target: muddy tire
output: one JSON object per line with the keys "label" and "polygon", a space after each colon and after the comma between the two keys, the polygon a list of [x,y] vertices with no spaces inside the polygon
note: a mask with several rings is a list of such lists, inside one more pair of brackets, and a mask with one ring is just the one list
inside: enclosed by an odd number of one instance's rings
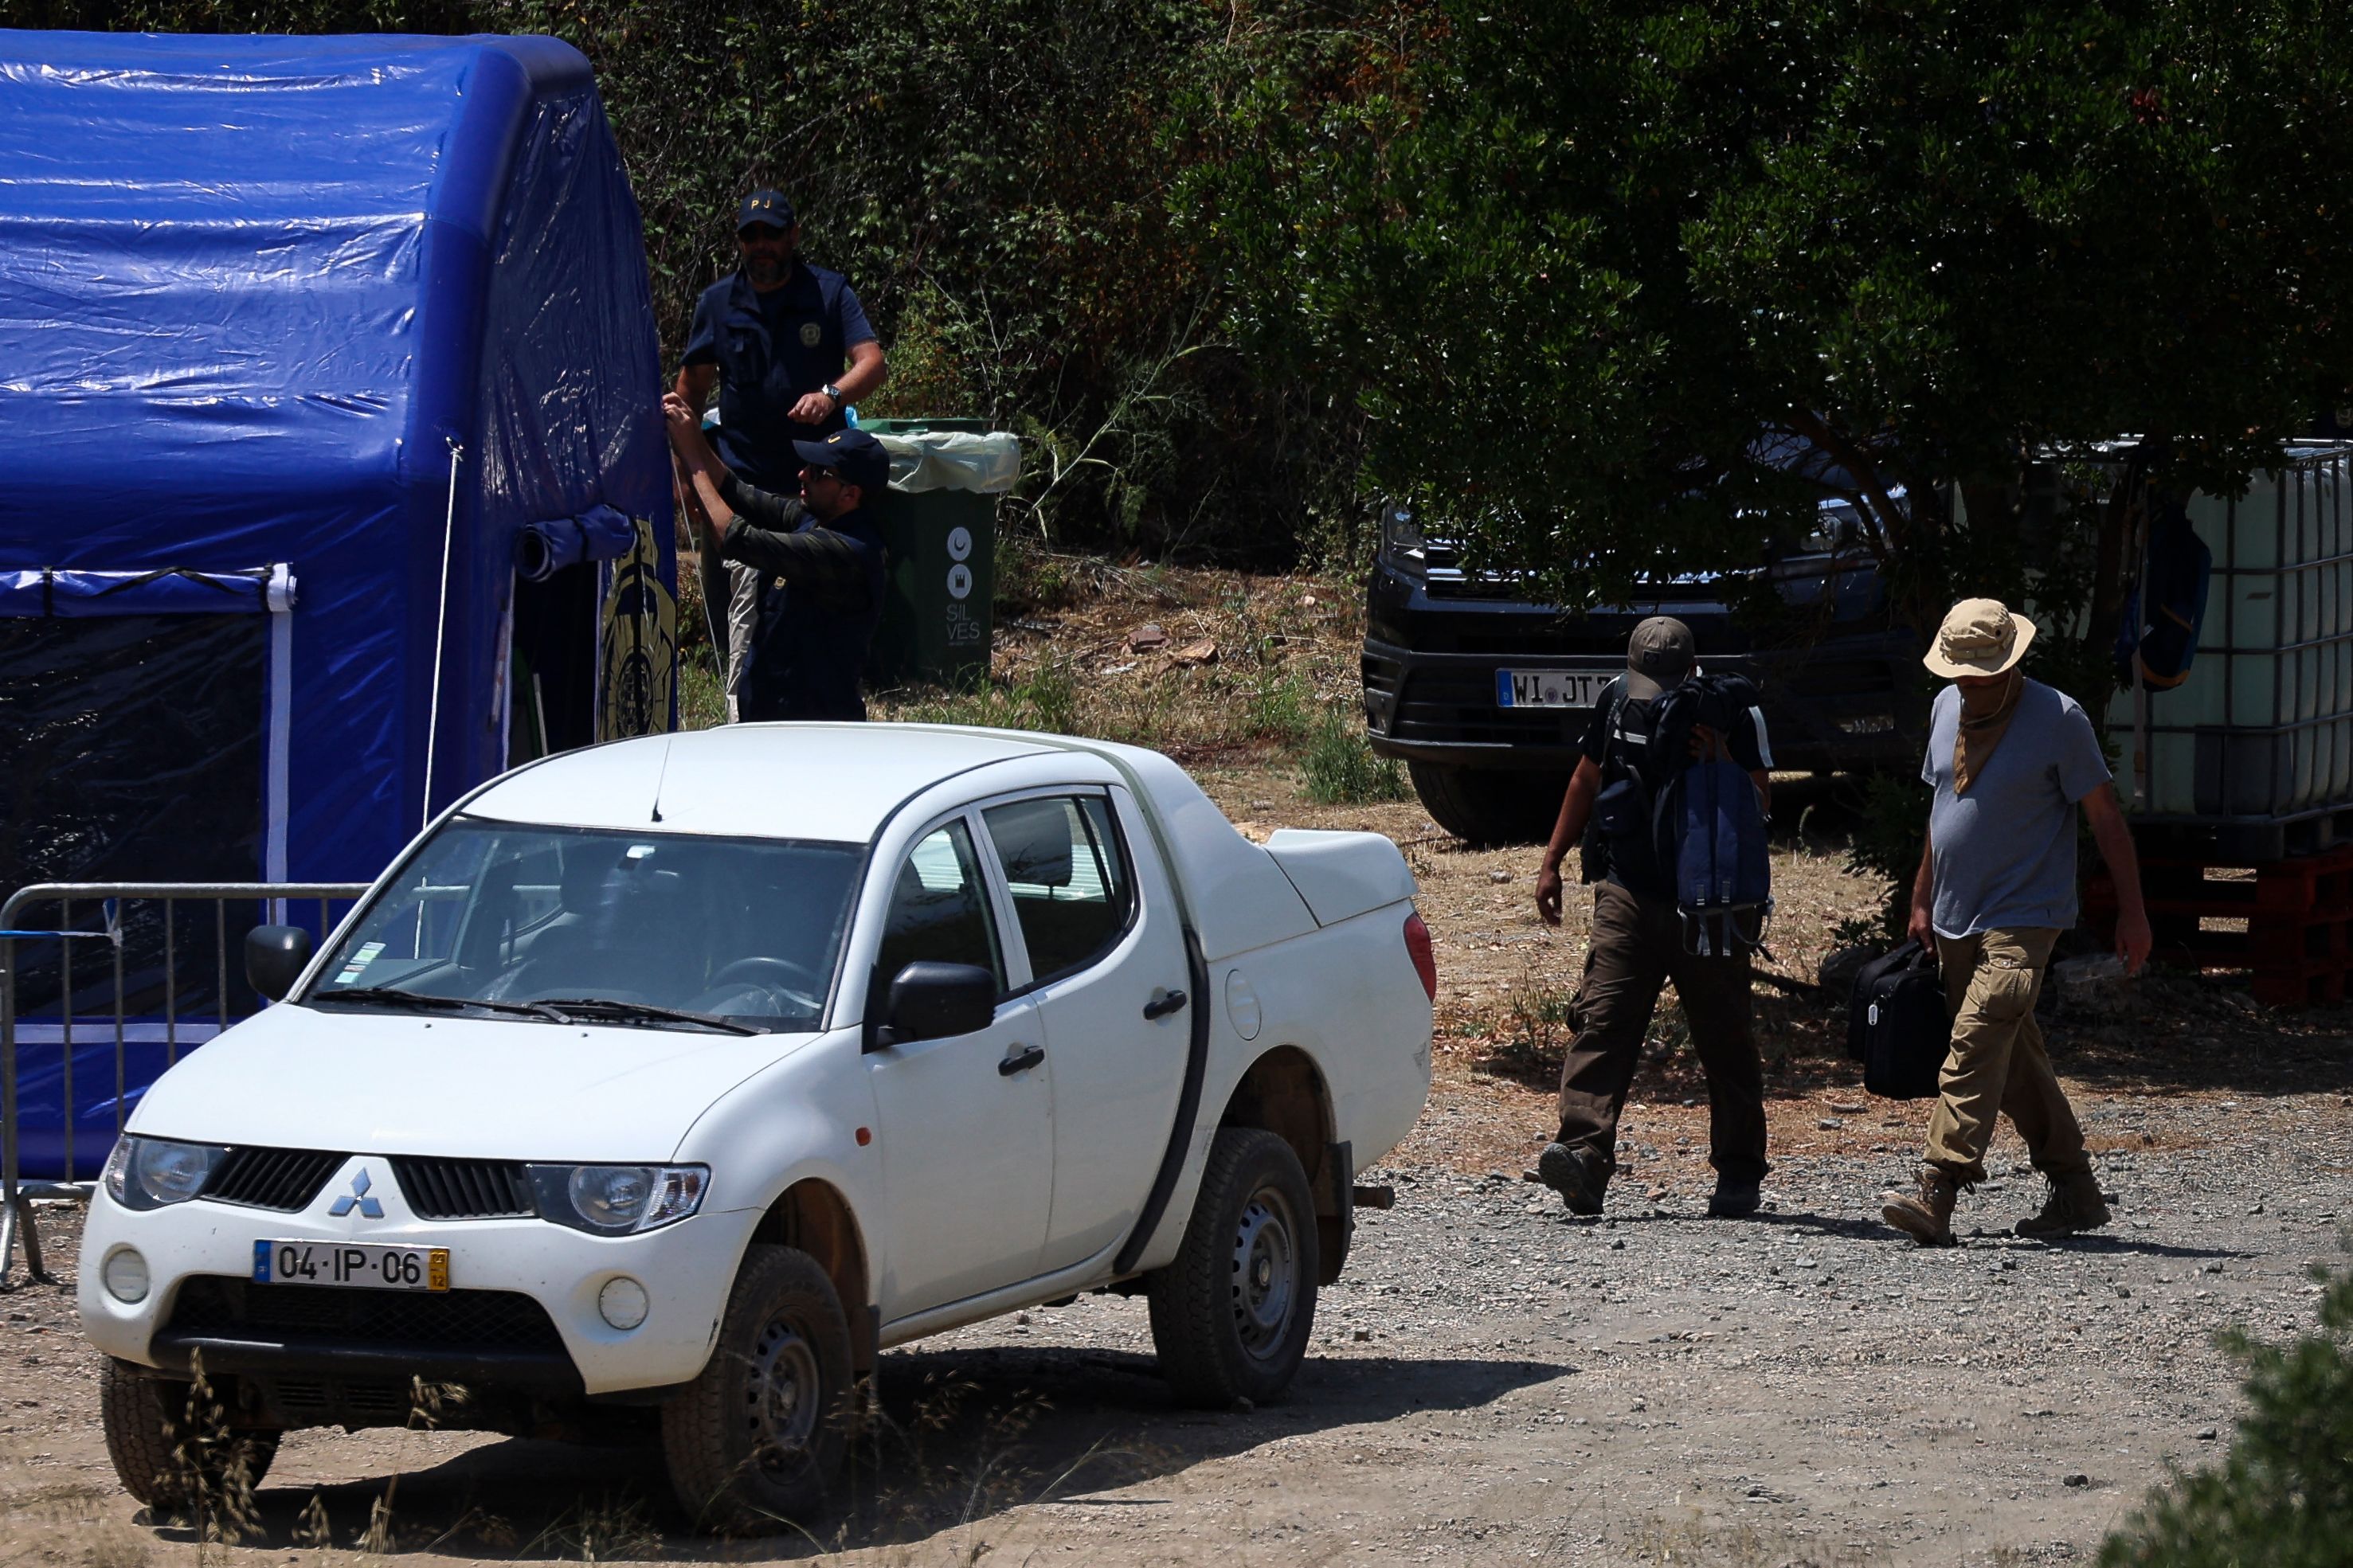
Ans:
{"label": "muddy tire", "polygon": [[141,1503],[159,1512],[181,1516],[206,1510],[234,1514],[250,1507],[250,1493],[259,1488],[277,1453],[280,1436],[275,1432],[230,1430],[206,1438],[202,1413],[190,1418],[190,1384],[156,1378],[133,1366],[110,1358],[100,1368],[100,1398],[104,1437],[109,1457],[123,1488]]}
{"label": "muddy tire", "polygon": [[1470,768],[1410,761],[1408,770],[1416,794],[1434,821],[1443,830],[1475,846],[1539,843],[1546,841],[1558,815],[1568,779],[1567,774]]}
{"label": "muddy tire", "polygon": [[1279,1397],[1298,1370],[1312,1333],[1319,1266],[1316,1218],[1304,1173],[1292,1148],[1274,1133],[1258,1129],[1221,1128],[1214,1136],[1200,1189],[1180,1249],[1170,1264],[1146,1277],[1150,1321],[1161,1370],[1181,1402],[1221,1408],[1240,1398],[1262,1404]]}
{"label": "muddy tire", "polygon": [[850,1337],[843,1308],[829,1279],[807,1253],[771,1244],[751,1247],[733,1288],[712,1357],[700,1375],[661,1409],[662,1447],[676,1497],[698,1528],[723,1534],[770,1534],[823,1514],[830,1505],[848,1443],[845,1419],[852,1387]]}

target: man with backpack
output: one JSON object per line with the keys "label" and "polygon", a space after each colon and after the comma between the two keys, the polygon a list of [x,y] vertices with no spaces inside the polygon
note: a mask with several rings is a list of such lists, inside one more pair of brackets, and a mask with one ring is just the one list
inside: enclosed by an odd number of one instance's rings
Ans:
{"label": "man with backpack", "polygon": [[2111,1218],[2073,1109],[2056,1079],[2033,1014],[2045,968],[2058,937],[2076,922],[2076,808],[2080,805],[2116,883],[2120,908],[2115,944],[2129,973],[2137,973],[2153,945],[2131,839],[2099,742],[2084,711],[2072,698],[2025,676],[2020,667],[2037,627],[1994,599],[1964,599],[1949,612],[1923,663],[1951,684],[1933,702],[1923,781],[1934,789],[1928,837],[1912,894],[1909,938],[1936,953],[1953,1024],[1916,1189],[1882,1194],[1883,1218],[1925,1246],[1954,1246],[1951,1218],[1959,1191],[1986,1180],[1985,1157],[1998,1114],[2009,1114],[2052,1190],[2042,1209],[2014,1226],[2017,1235],[2043,1237],[2101,1226]]}
{"label": "man with backpack", "polygon": [[1630,641],[1627,670],[1597,704],[1539,873],[1538,913],[1550,926],[1561,923],[1561,863],[1571,845],[1586,840],[1586,880],[1596,883],[1588,958],[1572,1014],[1578,1030],[1563,1064],[1557,1136],[1539,1158],[1538,1174],[1577,1215],[1599,1215],[1615,1163],[1616,1127],[1663,983],[1672,979],[1709,1084],[1712,1163],[1718,1175],[1707,1212],[1725,1218],[1754,1215],[1767,1168],[1761,1063],[1751,1032],[1750,957],[1767,911],[1764,824],[1771,758],[1755,689],[1746,679],[1700,676],[1692,631],[1678,620],[1658,616],[1638,625]]}

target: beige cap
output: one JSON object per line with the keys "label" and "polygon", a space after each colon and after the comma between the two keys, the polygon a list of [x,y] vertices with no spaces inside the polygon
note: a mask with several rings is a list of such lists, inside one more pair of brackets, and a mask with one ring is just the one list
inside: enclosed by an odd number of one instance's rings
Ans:
{"label": "beige cap", "polygon": [[1947,614],[1922,663],[1933,673],[1946,679],[2001,674],[2015,666],[2026,652],[2038,630],[2031,620],[2008,609],[2000,601],[1989,598],[1972,598],[1960,601]]}
{"label": "beige cap", "polygon": [[1651,616],[1640,623],[1630,638],[1626,689],[1628,697],[1645,702],[1655,700],[1663,691],[1681,684],[1690,674],[1695,660],[1695,641],[1688,626],[1674,617]]}

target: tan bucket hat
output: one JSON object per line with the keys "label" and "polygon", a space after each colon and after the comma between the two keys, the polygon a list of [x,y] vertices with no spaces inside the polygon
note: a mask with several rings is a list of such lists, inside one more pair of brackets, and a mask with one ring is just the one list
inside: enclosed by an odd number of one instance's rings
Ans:
{"label": "tan bucket hat", "polygon": [[2037,634],[2034,623],[1991,598],[1972,598],[1960,601],[1947,614],[1922,663],[1933,673],[1945,679],[2001,674],[2017,665]]}

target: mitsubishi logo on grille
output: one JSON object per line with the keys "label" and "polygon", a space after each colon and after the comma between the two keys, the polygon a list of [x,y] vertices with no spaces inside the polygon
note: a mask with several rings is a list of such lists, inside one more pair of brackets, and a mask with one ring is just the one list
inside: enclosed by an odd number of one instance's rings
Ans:
{"label": "mitsubishi logo on grille", "polygon": [[372,1181],[368,1171],[364,1167],[353,1178],[351,1193],[338,1196],[331,1207],[331,1216],[341,1217],[350,1214],[355,1206],[363,1218],[376,1219],[384,1217],[384,1210],[379,1200],[371,1194]]}

